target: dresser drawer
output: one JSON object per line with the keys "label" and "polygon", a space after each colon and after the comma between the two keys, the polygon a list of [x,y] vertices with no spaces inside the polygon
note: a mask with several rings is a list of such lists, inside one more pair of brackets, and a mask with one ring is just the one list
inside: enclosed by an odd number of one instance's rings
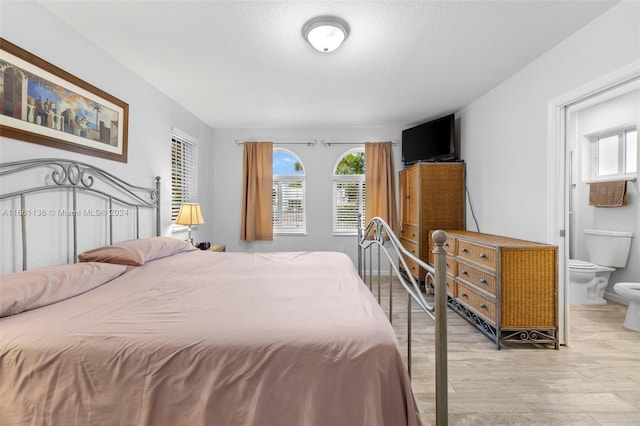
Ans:
{"label": "dresser drawer", "polygon": [[403,239],[401,242],[405,249],[410,252],[414,256],[419,258],[419,247],[417,243]]}
{"label": "dresser drawer", "polygon": [[418,279],[422,279],[419,275],[419,265],[414,261],[405,257],[405,261],[407,265],[408,271],[411,275]]}
{"label": "dresser drawer", "polygon": [[405,224],[401,224],[400,227],[400,232],[399,237],[403,239],[411,241],[417,243],[418,241],[419,235],[418,228],[412,226],[408,226]]}
{"label": "dresser drawer", "polygon": [[476,292],[471,288],[466,286],[456,280],[456,298],[462,303],[484,317],[488,320],[495,324],[496,322],[496,303],[488,298]]}
{"label": "dresser drawer", "polygon": [[458,257],[473,263],[494,270],[498,269],[496,263],[497,251],[495,247],[475,243],[468,241],[458,239],[456,243],[456,252]]}
{"label": "dresser drawer", "polygon": [[457,267],[457,277],[466,283],[490,294],[495,297],[497,294],[497,279],[495,274],[482,270],[464,262],[458,262]]}
{"label": "dresser drawer", "polygon": [[[446,293],[452,297],[455,297],[455,279],[453,276],[447,275],[446,278]],[[429,281],[430,285],[435,285],[435,284],[432,278],[430,278]]]}
{"label": "dresser drawer", "polygon": [[[419,267],[417,263],[411,259],[403,256],[408,268],[408,272],[410,272],[414,277],[418,277],[419,271]],[[418,255],[419,252],[418,249],[418,245],[412,242],[406,241],[408,240],[403,240],[402,243],[405,248],[413,255],[416,257],[420,257]]]}
{"label": "dresser drawer", "polygon": [[447,255],[446,258],[446,270],[448,277],[449,275],[455,277],[457,274],[457,263],[453,257]]}
{"label": "dresser drawer", "polygon": [[455,281],[453,277],[449,276],[446,277],[447,294],[453,297],[455,297]]}
{"label": "dresser drawer", "polygon": [[[448,255],[453,256],[455,256],[455,249],[456,239],[449,236],[443,246]],[[435,248],[435,243],[434,243],[432,248]]]}

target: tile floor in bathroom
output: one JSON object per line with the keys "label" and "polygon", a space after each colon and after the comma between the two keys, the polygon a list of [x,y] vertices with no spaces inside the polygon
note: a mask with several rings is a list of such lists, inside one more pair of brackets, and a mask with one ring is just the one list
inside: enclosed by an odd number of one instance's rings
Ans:
{"label": "tile floor in bathroom", "polygon": [[[626,329],[622,326],[626,313],[626,306],[611,302],[603,306],[571,306],[571,324],[569,345],[558,350],[515,344],[498,351],[495,345],[460,316],[449,309],[448,317],[448,397],[449,425],[640,425],[640,334]],[[432,321],[414,307],[412,334],[413,352],[413,375],[412,384],[425,425],[435,425],[434,327]],[[394,287],[394,326],[400,342],[402,353],[406,352],[406,313],[397,312],[406,309],[406,297],[399,285]],[[382,286],[382,307],[388,310],[388,292]]]}

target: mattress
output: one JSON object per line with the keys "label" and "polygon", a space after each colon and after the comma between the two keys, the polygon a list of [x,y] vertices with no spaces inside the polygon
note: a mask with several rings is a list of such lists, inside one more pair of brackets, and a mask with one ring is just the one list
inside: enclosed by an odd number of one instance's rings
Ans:
{"label": "mattress", "polygon": [[321,252],[273,253],[221,253],[206,251],[188,251],[149,261],[140,266],[130,266],[122,275],[82,294],[0,319],[0,412],[4,423],[26,425],[324,425],[331,426],[420,425],[420,418],[394,331],[380,307],[359,277],[350,258],[341,253]]}

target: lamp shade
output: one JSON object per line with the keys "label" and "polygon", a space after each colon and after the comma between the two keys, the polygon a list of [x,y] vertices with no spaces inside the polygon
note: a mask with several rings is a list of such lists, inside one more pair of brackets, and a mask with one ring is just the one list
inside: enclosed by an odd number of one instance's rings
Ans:
{"label": "lamp shade", "polygon": [[204,219],[203,219],[199,203],[182,203],[177,217],[175,223],[181,225],[196,225],[205,223]]}

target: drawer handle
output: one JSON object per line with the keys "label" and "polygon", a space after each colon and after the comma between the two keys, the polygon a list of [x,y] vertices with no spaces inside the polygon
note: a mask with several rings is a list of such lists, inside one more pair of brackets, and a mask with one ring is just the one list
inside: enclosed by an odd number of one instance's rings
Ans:
{"label": "drawer handle", "polygon": [[468,253],[468,250],[465,248],[463,248],[462,251],[464,253]]}
{"label": "drawer handle", "polygon": [[487,308],[486,304],[482,303],[481,305],[480,303],[480,308],[484,309],[488,309]]}
{"label": "drawer handle", "polygon": [[449,244],[447,243],[444,244],[445,247],[449,247]]}
{"label": "drawer handle", "polygon": [[462,293],[462,297],[468,298],[468,297],[467,293]]}
{"label": "drawer handle", "polygon": [[415,250],[412,250],[411,253],[414,254],[415,254]]}
{"label": "drawer handle", "polygon": [[410,234],[413,236],[411,237],[415,237],[415,233]]}
{"label": "drawer handle", "polygon": [[480,281],[480,283],[485,285],[487,284],[487,280],[483,278],[481,278]]}
{"label": "drawer handle", "polygon": [[465,269],[465,271],[462,271],[463,276],[464,275],[468,275],[468,273]]}
{"label": "drawer handle", "polygon": [[478,256],[482,259],[487,257],[486,254],[482,253]]}

